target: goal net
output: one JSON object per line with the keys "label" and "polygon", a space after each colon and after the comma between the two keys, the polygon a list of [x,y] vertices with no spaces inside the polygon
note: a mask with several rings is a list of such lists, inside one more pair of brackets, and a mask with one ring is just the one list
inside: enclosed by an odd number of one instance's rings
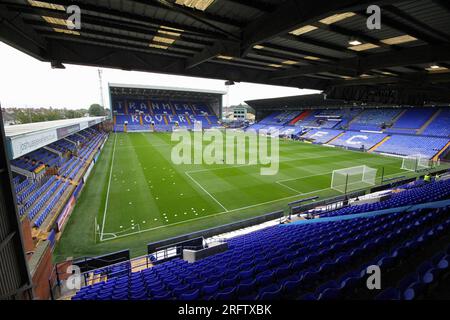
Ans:
{"label": "goal net", "polygon": [[366,165],[361,166],[346,168],[332,171],[332,175],[331,188],[338,191],[343,193],[357,190],[369,187],[375,185],[376,181],[377,169],[371,168]]}
{"label": "goal net", "polygon": [[415,155],[411,156],[408,156],[403,158],[402,165],[401,169],[409,171],[417,171],[431,168],[435,166],[435,164],[433,161],[422,155]]}

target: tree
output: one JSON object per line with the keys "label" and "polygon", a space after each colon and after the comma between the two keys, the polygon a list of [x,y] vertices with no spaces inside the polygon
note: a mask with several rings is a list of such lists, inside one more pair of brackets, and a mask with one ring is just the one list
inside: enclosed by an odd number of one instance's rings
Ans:
{"label": "tree", "polygon": [[92,116],[104,116],[106,114],[105,111],[104,107],[103,107],[98,104],[92,104],[89,108],[89,115]]}
{"label": "tree", "polygon": [[72,110],[64,109],[56,109],[51,107],[49,108],[9,108],[9,113],[16,123],[22,124],[34,122],[50,121],[54,120],[75,118],[79,118],[83,117],[89,111],[85,109]]}

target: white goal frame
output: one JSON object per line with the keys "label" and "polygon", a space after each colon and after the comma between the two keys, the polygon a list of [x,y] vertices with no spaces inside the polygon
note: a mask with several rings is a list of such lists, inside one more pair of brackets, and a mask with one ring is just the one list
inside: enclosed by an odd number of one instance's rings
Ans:
{"label": "white goal frame", "polygon": [[377,169],[362,165],[363,166],[358,166],[335,170],[333,170],[332,175],[331,184],[331,188],[340,192],[345,193],[357,190],[376,185]]}
{"label": "white goal frame", "polygon": [[430,159],[426,156],[418,154],[419,155],[414,155],[403,157],[402,165],[401,169],[403,170],[416,172],[422,170],[433,168],[439,165],[439,161],[434,161]]}

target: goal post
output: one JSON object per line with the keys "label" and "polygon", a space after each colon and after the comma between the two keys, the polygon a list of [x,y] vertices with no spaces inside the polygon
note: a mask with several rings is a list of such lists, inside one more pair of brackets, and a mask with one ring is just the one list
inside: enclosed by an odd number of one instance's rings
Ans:
{"label": "goal post", "polygon": [[360,166],[346,168],[332,171],[331,188],[340,192],[345,193],[365,188],[372,186],[376,184],[377,169],[375,169],[364,165]]}
{"label": "goal post", "polygon": [[421,155],[412,155],[403,158],[402,165],[401,169],[408,171],[414,171],[414,172],[418,171],[432,168],[437,167],[438,163],[434,161],[429,159],[427,156]]}

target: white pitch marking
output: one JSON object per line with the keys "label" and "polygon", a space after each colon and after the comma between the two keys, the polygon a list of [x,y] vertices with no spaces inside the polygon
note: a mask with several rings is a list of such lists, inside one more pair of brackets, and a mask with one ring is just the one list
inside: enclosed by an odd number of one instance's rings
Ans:
{"label": "white pitch marking", "polygon": [[299,191],[286,185],[279,181],[277,181],[275,182],[281,186],[285,187],[297,193],[299,193]]}
{"label": "white pitch marking", "polygon": [[227,212],[230,211],[224,206],[213,196],[200,184],[193,178],[192,178],[188,172],[185,172],[186,175],[196,184],[208,195],[218,204]]}
{"label": "white pitch marking", "polygon": [[100,241],[104,240],[103,239],[104,228],[105,224],[107,209],[108,205],[109,195],[110,190],[111,182],[112,175],[115,155],[115,150],[117,138],[117,135],[115,135],[114,145],[113,150],[112,161],[110,170],[109,181],[107,191],[107,197],[106,197],[104,213],[103,217],[102,228],[100,237]]}

